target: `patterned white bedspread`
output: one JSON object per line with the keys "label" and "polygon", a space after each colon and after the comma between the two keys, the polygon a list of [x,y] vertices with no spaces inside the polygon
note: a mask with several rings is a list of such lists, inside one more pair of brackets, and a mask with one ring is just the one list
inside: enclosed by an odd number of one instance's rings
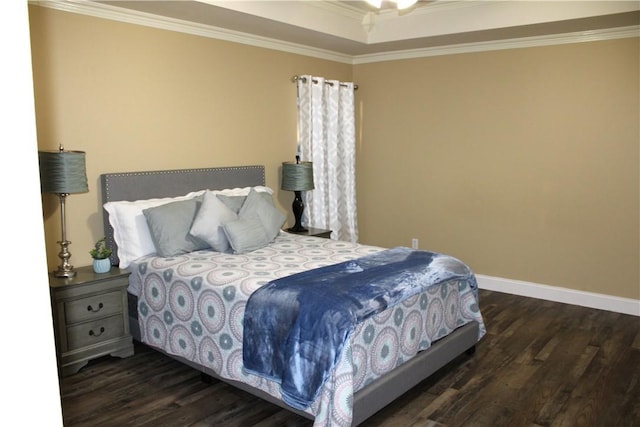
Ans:
{"label": "patterned white bedspread", "polygon": [[[303,271],[356,258],[379,251],[383,248],[313,237],[307,237],[281,232],[276,241],[267,247],[240,256],[210,251],[199,251],[171,258],[148,256],[139,259],[132,265],[129,292],[138,296],[138,312],[142,342],[210,368],[221,377],[247,383],[280,399],[279,384],[243,371],[242,353],[244,308],[251,293],[270,280]],[[335,369],[316,400],[306,411],[315,416],[314,427],[345,426],[351,424],[353,393],[383,375],[459,327],[472,321],[480,323],[479,339],[484,335],[485,329],[474,291],[465,281],[452,280],[433,287],[359,324],[345,348]]]}

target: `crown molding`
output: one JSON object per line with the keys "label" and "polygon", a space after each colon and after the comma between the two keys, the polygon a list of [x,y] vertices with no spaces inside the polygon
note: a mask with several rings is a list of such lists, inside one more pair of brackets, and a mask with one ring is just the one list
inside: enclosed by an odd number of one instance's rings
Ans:
{"label": "crown molding", "polygon": [[353,64],[360,64],[389,61],[411,59],[426,57],[500,50],[525,48],[598,41],[609,40],[623,38],[640,37],[640,25],[636,26],[569,33],[501,40],[434,47],[359,55],[353,57]]}
{"label": "crown molding", "polygon": [[[640,25],[636,26],[571,33],[471,43],[358,55],[351,55],[231,30],[117,7],[96,2],[80,0],[54,1],[50,0],[29,0],[30,4],[57,10],[137,25],[178,32],[204,37],[275,50],[343,63],[360,64],[418,58],[435,56],[532,47],[615,39],[619,38],[640,37]],[[455,2],[455,7],[466,7],[462,2]],[[352,17],[356,12],[350,10]]]}

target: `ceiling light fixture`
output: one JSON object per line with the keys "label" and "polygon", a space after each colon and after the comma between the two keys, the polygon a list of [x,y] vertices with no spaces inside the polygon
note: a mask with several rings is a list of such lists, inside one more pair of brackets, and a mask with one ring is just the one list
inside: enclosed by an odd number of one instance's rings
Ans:
{"label": "ceiling light fixture", "polygon": [[[389,0],[391,3],[395,3],[397,8],[401,10],[404,9],[408,8],[414,5],[419,0]],[[366,0],[369,4],[377,8],[381,8],[382,4],[382,0]]]}

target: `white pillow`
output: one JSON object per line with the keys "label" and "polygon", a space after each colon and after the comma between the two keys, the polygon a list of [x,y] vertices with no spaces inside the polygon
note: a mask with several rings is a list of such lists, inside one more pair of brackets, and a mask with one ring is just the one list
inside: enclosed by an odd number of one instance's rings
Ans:
{"label": "white pillow", "polygon": [[210,192],[215,194],[219,194],[229,196],[246,196],[250,193],[251,189],[253,189],[258,192],[266,192],[272,195],[274,193],[272,189],[268,187],[264,186],[256,186],[254,187],[250,187],[238,188],[219,190],[206,190],[206,192]]}
{"label": "white pillow", "polygon": [[117,254],[119,259],[119,267],[123,269],[127,268],[132,261],[143,256],[155,253],[156,251],[147,223],[143,213],[143,210],[165,204],[170,202],[194,198],[204,193],[204,191],[200,191],[177,197],[171,198],[164,198],[133,201],[122,201],[108,202],[104,204],[104,208],[109,214],[109,220],[114,232],[114,240],[118,248]]}

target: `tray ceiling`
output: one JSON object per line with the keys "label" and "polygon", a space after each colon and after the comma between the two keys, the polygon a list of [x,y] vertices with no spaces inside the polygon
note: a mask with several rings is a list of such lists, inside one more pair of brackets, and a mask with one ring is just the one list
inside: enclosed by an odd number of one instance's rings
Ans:
{"label": "tray ceiling", "polygon": [[[408,10],[398,11],[385,1],[379,11],[363,1],[335,1],[318,0],[296,1],[261,0],[254,1],[236,0],[217,1],[211,0],[86,1],[68,0],[55,3],[69,3],[80,13],[91,5],[106,8],[114,12],[131,14],[139,19],[155,18],[190,24],[203,28],[277,41],[352,57],[470,44],[522,39],[553,35],[580,34],[612,29],[633,29],[636,33],[640,27],[640,1],[578,1],[499,1],[421,0]],[[34,2],[42,5],[47,1]]]}

